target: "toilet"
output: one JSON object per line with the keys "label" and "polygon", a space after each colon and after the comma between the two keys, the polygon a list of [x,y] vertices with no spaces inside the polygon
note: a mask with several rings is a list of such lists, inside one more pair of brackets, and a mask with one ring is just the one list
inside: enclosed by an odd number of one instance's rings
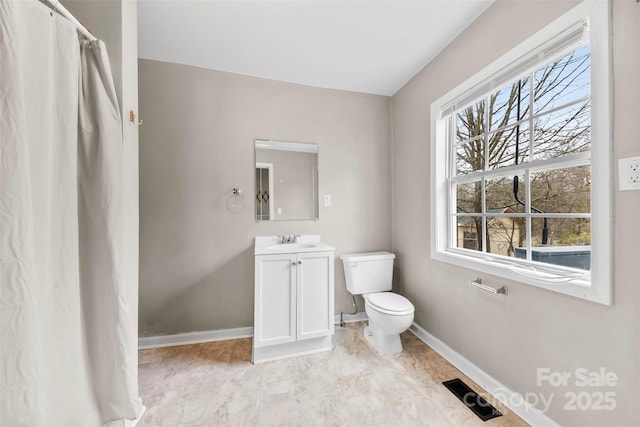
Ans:
{"label": "toilet", "polygon": [[365,301],[365,310],[368,317],[369,323],[364,332],[366,339],[372,347],[382,354],[390,355],[402,352],[400,334],[408,329],[413,321],[415,308],[411,302],[403,296],[391,292],[395,254],[388,252],[373,252],[345,254],[340,256],[343,263],[347,290],[353,295],[362,295]]}

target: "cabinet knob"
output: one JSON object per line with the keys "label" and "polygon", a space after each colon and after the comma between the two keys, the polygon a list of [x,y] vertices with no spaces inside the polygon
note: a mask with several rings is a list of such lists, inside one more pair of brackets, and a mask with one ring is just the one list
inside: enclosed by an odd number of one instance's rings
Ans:
{"label": "cabinet knob", "polygon": [[292,265],[294,265],[295,267],[296,263],[295,261],[294,261],[292,261]]}
{"label": "cabinet knob", "polygon": [[302,261],[300,260],[296,263],[301,264],[302,264]]}

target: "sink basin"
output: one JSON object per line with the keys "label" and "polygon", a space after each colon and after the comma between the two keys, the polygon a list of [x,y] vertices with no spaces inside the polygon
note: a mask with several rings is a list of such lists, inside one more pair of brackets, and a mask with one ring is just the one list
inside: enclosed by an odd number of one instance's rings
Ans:
{"label": "sink basin", "polygon": [[308,249],[313,248],[317,246],[317,244],[311,243],[284,243],[282,244],[278,244],[269,246],[265,249],[272,250],[282,250],[287,249],[293,251],[297,251],[303,249]]}

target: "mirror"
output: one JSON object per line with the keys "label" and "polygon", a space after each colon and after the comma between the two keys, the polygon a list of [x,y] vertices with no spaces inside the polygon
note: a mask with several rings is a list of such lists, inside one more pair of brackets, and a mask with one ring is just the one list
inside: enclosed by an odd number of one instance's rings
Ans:
{"label": "mirror", "polygon": [[264,140],[255,139],[255,183],[256,221],[285,220],[318,220],[318,144]]}

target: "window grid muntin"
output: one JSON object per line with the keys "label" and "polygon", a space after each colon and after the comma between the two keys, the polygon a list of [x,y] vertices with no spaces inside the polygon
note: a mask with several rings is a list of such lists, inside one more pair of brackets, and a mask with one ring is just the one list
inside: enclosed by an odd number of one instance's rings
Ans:
{"label": "window grid muntin", "polygon": [[451,177],[450,180],[455,183],[463,183],[467,182],[478,181],[483,177],[487,177],[506,176],[516,174],[519,170],[524,174],[524,169],[528,168],[535,172],[540,171],[560,169],[569,167],[580,166],[586,166],[590,165],[591,155],[590,151],[584,151],[569,154],[558,158],[539,159],[519,165],[509,166],[497,169],[478,171],[468,174]]}
{"label": "window grid muntin", "polygon": [[[590,96],[585,96],[580,98],[579,98],[558,106],[532,114],[530,114],[531,106],[533,103],[533,97],[529,102],[529,111],[525,117],[519,120],[510,123],[498,128],[492,129],[487,133],[493,133],[527,123],[531,126],[532,121],[543,116],[553,113],[571,106],[579,104],[584,102],[590,100]],[[482,138],[484,134],[482,135],[477,135],[471,138],[453,142],[457,145],[461,145]],[[467,107],[464,108],[456,111],[460,111],[466,109]]]}
{"label": "window grid muntin", "polygon": [[[451,155],[455,155],[455,150],[460,146],[482,139],[484,139],[484,170],[487,170],[488,164],[488,136],[504,130],[528,123],[530,135],[527,145],[529,150],[529,159],[522,164],[529,163],[534,161],[534,146],[535,136],[533,132],[535,120],[561,110],[584,102],[590,100],[590,96],[585,96],[578,99],[562,105],[534,114],[530,114],[531,108],[530,108],[526,118],[500,128],[493,130],[484,132],[483,135],[477,135],[472,138],[460,141],[450,141],[449,145],[452,145],[453,150]],[[453,158],[453,170],[456,171],[455,164],[455,158]],[[452,130],[455,134],[455,124],[452,124]],[[488,115],[488,109],[485,113],[485,120]],[[471,173],[481,172],[478,170]],[[530,103],[534,102],[530,99]],[[469,174],[464,175],[469,177]],[[584,152],[591,152],[589,150]],[[456,114],[455,112],[452,116]]]}

